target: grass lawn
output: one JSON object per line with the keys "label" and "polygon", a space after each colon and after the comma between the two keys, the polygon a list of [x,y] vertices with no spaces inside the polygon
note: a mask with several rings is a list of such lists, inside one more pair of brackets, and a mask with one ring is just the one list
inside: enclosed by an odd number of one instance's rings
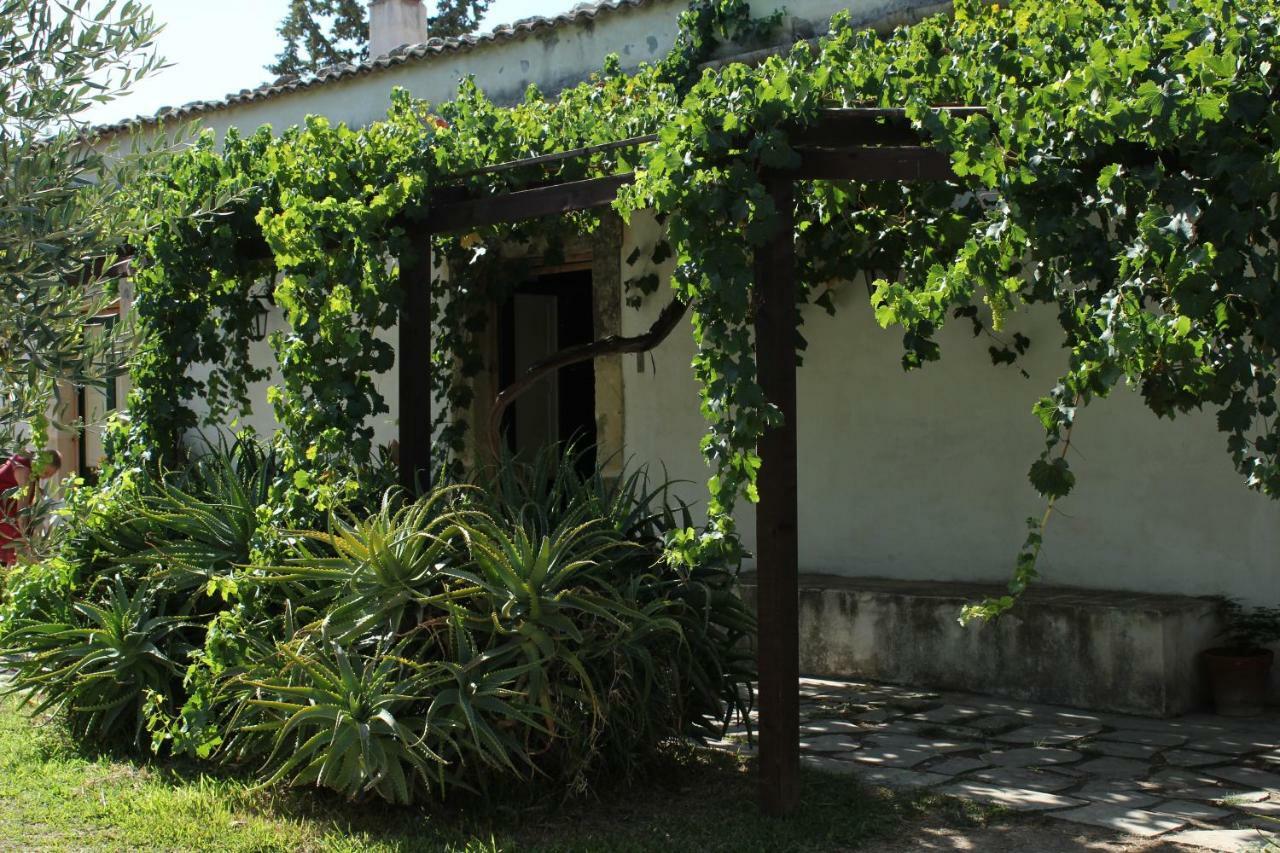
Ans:
{"label": "grass lawn", "polygon": [[259,792],[242,780],[210,776],[173,762],[141,763],[120,757],[89,754],[70,742],[56,722],[30,720],[11,699],[0,702],[0,849],[336,850],[557,851],[725,851],[854,850],[895,835],[925,819],[959,827],[986,823],[992,813],[938,797],[898,795],[862,786],[849,778],[806,773],[801,813],[788,820],[771,820],[758,816],[750,764],[727,755],[694,750],[674,757],[645,784],[583,800],[514,809],[491,806],[452,811],[393,808],[374,802],[353,804],[321,792]]}

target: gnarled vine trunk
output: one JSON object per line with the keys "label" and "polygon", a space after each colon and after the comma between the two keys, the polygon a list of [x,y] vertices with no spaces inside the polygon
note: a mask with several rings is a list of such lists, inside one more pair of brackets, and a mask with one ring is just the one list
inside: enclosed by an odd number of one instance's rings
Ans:
{"label": "gnarled vine trunk", "polygon": [[504,413],[517,399],[530,389],[541,379],[555,370],[585,361],[609,355],[646,352],[657,347],[669,336],[686,313],[687,305],[679,299],[673,299],[661,312],[650,328],[643,334],[630,337],[612,335],[587,343],[563,349],[530,366],[523,375],[501,391],[496,397],[489,417],[487,430],[489,450],[494,460],[501,459],[501,424]]}

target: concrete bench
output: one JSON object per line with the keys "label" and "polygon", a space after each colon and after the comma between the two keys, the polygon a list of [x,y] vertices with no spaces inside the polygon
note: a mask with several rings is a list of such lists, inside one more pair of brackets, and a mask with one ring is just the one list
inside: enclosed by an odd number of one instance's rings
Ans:
{"label": "concrete bench", "polygon": [[[1034,586],[1011,611],[992,623],[962,627],[957,620],[962,605],[1004,592],[1002,586],[953,582],[909,581],[807,574],[800,577],[800,669],[805,675],[868,679],[923,688],[977,692],[1026,701],[1153,716],[1173,716],[1203,707],[1208,697],[1198,653],[1212,644],[1221,627],[1214,599],[1042,586]],[[745,573],[741,581],[744,598],[755,607],[755,576]]]}

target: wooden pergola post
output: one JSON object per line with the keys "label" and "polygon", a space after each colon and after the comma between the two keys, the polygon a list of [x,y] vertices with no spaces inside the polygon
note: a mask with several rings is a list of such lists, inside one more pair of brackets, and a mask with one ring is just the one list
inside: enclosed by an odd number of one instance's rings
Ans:
{"label": "wooden pergola post", "polygon": [[399,278],[404,293],[399,319],[399,349],[397,357],[399,388],[399,461],[401,485],[412,494],[429,485],[431,448],[431,341],[430,318],[432,268],[430,231],[420,228],[410,230],[412,246],[400,259]]}
{"label": "wooden pergola post", "polygon": [[757,535],[759,715],[760,802],[765,812],[781,816],[795,811],[799,803],[798,514],[796,404],[796,343],[795,326],[796,276],[794,252],[794,183],[791,175],[772,173],[765,179],[778,214],[778,230],[768,245],[755,251],[755,346],[759,382],[767,401],[779,410],[784,422],[762,435],[758,448],[761,463],[758,475]]}

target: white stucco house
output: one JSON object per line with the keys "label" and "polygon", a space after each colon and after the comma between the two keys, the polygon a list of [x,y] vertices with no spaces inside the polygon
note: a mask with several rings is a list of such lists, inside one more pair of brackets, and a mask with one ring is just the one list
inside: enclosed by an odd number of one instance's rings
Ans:
{"label": "white stucco house", "polygon": [[[1049,529],[1040,564],[1043,580],[1019,611],[997,624],[960,629],[955,620],[958,604],[1006,583],[1027,518],[1044,508],[1025,476],[1044,439],[1030,408],[1065,364],[1052,315],[1023,314],[1016,323],[1035,343],[1022,365],[1031,377],[991,365],[985,346],[957,323],[940,336],[946,359],[904,374],[898,336],[876,325],[863,288],[848,287],[834,319],[815,311],[804,327],[810,345],[799,373],[800,529],[802,669],[993,692],[1089,707],[1171,714],[1193,706],[1197,697],[1196,654],[1215,634],[1214,607],[1201,596],[1230,596],[1255,605],[1280,603],[1280,505],[1247,490],[1233,469],[1210,414],[1158,422],[1134,393],[1119,393],[1084,410],[1072,440],[1079,484]],[[104,129],[115,134],[143,133],[161,124],[195,120],[221,134],[228,128],[287,127],[314,113],[356,126],[382,118],[393,86],[435,103],[448,99],[468,73],[496,102],[515,100],[531,82],[548,94],[581,79],[615,53],[626,70],[662,57],[675,39],[681,0],[606,0],[551,18],[533,18],[471,38],[425,41],[419,0],[373,0],[372,60],[303,79],[285,79]],[[647,356],[600,359],[587,376],[562,376],[519,405],[518,442],[531,445],[586,423],[602,446],[688,482],[685,497],[699,502],[707,473],[697,446],[704,427],[691,368],[692,335],[680,329]],[[623,262],[635,246],[651,244],[659,226],[639,217],[582,243],[561,268],[530,271],[531,287],[516,297],[505,337],[492,351],[508,372],[564,344],[567,325],[578,323],[581,334],[638,334],[649,328],[665,301],[659,293],[637,311],[620,310]],[[784,43],[824,33],[832,13],[848,7],[856,24],[891,28],[947,8],[926,0],[789,0]],[[395,371],[381,377],[392,411],[377,424],[382,441],[395,437]],[[271,432],[266,382],[254,388],[253,426]],[[754,538],[750,509],[739,520],[749,548]],[[264,342],[259,357],[269,364],[272,354]]]}

